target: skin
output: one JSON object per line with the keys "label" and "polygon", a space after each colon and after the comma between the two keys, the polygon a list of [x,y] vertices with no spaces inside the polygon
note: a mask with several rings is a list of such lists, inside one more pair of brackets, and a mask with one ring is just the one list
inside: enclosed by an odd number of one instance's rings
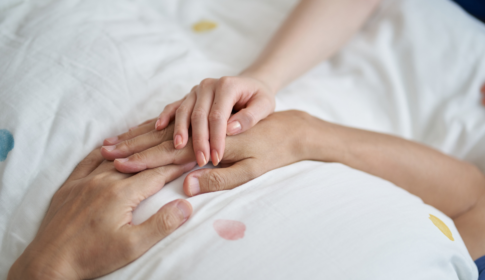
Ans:
{"label": "skin", "polygon": [[[244,132],[274,111],[275,105],[275,94],[283,87],[319,63],[335,54],[363,24],[381,0],[302,0],[292,12],[265,48],[257,60],[238,76],[215,79],[204,79],[200,84],[195,86],[187,96],[180,100],[166,106],[153,126],[158,130],[164,129],[174,119],[175,125],[173,135],[175,149],[183,149],[189,141],[189,127],[192,127],[192,143],[199,166],[203,166],[210,160],[216,166],[224,156],[226,135],[234,135]],[[113,137],[105,140],[103,145],[114,145],[120,142],[119,138]],[[239,112],[231,116],[233,109]]]}
{"label": "skin", "polygon": [[141,201],[160,190],[164,184],[178,177],[195,166],[195,162],[184,165],[171,165],[153,169],[133,175],[117,172],[112,162],[105,161],[98,148],[87,156],[76,168],[67,180],[55,194],[36,236],[10,269],[7,279],[89,279],[99,277],[118,269],[138,258],[158,242],[176,229],[188,219],[192,212],[191,204],[185,200],[176,200],[167,204],[145,222],[139,225],[131,224],[133,211]]}
{"label": "skin", "polygon": [[[465,243],[472,258],[477,259],[485,254],[485,180],[485,176],[473,165],[453,158],[426,146],[393,136],[341,126],[320,120],[303,112],[295,111],[275,112],[244,133],[227,137],[224,157],[221,161],[225,168],[195,170],[188,174],[184,182],[184,192],[190,196],[208,192],[231,189],[240,185],[273,169],[303,160],[311,160],[342,163],[351,167],[385,179],[423,199],[425,203],[433,206],[452,218]],[[195,160],[194,150],[190,144],[182,149],[174,149],[170,131],[173,125],[168,125],[166,134],[153,128],[143,134],[142,128],[122,136],[127,140],[118,144],[110,151],[102,148],[102,155],[109,159],[115,159],[114,164],[118,171],[129,173],[171,164],[181,164]]]}

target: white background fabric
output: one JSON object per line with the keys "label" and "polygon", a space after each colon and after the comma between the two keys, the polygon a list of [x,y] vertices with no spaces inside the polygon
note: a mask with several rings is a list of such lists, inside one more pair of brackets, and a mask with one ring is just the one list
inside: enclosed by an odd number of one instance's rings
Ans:
{"label": "white background fabric", "polygon": [[[0,5],[0,129],[7,129],[14,135],[15,146],[4,162],[0,162],[0,279],[5,278],[9,267],[33,238],[52,196],[80,160],[103,140],[158,114],[167,103],[179,99],[203,78],[236,74],[252,61],[295,2],[271,0],[231,1],[214,0],[158,1],[70,1],[45,0],[41,1],[3,1]],[[194,215],[188,222],[136,261],[104,279],[467,279],[477,279],[477,271],[450,219],[412,195],[385,181],[338,164],[301,162],[268,173],[234,190],[202,195],[188,199],[194,206]],[[277,109],[301,109],[328,121],[390,133],[422,142],[477,165],[485,172],[485,109],[480,104],[479,86],[485,81],[485,28],[452,3],[444,0],[386,1],[359,34],[335,57],[317,67],[278,94]],[[135,223],[143,221],[167,202],[183,196],[180,178],[141,204],[134,214]],[[244,239],[233,241],[222,240],[211,226],[216,219],[230,219],[243,222],[247,227]],[[216,21],[219,26],[211,32],[195,34],[190,27],[201,19]],[[455,241],[450,241],[428,219],[430,213],[437,216],[451,228]]]}

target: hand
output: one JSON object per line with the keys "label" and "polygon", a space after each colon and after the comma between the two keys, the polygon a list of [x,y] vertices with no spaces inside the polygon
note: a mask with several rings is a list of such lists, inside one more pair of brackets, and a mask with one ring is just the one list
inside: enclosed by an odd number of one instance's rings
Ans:
{"label": "hand", "polygon": [[[192,89],[186,97],[174,103],[167,105],[159,117],[155,125],[156,130],[161,130],[167,127],[171,120],[175,119],[173,136],[175,149],[185,148],[189,139],[189,126],[192,125],[192,139],[194,151],[196,155],[197,162],[202,168],[210,159],[216,167],[224,155],[226,135],[236,135],[247,130],[274,111],[275,106],[274,93],[264,82],[249,76],[241,76],[237,77],[223,77],[219,79],[206,79]],[[239,112],[231,116],[233,108]]]}
{"label": "hand", "polygon": [[185,222],[192,213],[192,206],[185,200],[175,200],[162,207],[156,214],[140,225],[131,224],[133,211],[140,202],[160,190],[166,182],[173,180],[194,167],[195,162],[181,166],[171,165],[142,172],[133,176],[116,172],[112,162],[103,161],[99,148],[89,154],[76,168],[64,184],[54,195],[46,215],[35,238],[11,268],[7,279],[89,279],[101,276],[117,269],[138,258],[151,247]]}
{"label": "hand", "polygon": [[[306,142],[312,132],[311,128],[316,119],[305,113],[297,111],[275,112],[263,120],[251,129],[239,135],[227,137],[224,156],[221,161],[221,165],[230,167],[213,169],[202,169],[191,172],[184,181],[184,191],[187,195],[192,196],[201,193],[231,189],[240,185],[269,171],[304,159],[310,159],[313,152],[308,150]],[[132,137],[128,139],[127,135],[122,136],[126,140],[108,149],[102,148],[102,155],[108,159],[116,159],[114,163],[117,170],[127,173],[137,172],[150,168],[172,164],[184,164],[195,160],[195,153],[190,143],[182,149],[174,149],[171,133],[174,124],[170,124],[165,130],[159,131],[153,130],[147,133],[135,136],[133,131],[129,133]],[[333,140],[330,134],[326,139],[318,140],[322,143]]]}

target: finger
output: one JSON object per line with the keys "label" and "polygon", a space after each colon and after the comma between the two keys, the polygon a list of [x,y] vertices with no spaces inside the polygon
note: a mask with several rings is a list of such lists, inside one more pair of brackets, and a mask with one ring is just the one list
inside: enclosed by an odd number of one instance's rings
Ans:
{"label": "finger", "polygon": [[159,130],[163,129],[168,125],[175,115],[175,113],[178,108],[182,103],[184,101],[185,97],[184,98],[168,105],[167,105],[159,116],[155,124],[155,130]]}
{"label": "finger", "polygon": [[130,139],[148,132],[153,129],[153,126],[156,121],[156,119],[152,119],[145,122],[137,127],[132,128],[127,132],[117,136],[108,138],[104,140],[103,145],[105,146],[109,146],[114,145],[126,140]]}
{"label": "finger", "polygon": [[262,168],[257,168],[256,159],[249,158],[236,163],[231,166],[226,168],[206,169],[199,169],[188,174],[184,181],[183,188],[186,195],[193,196],[202,193],[204,193],[225,190],[229,190],[241,185],[263,174],[264,173]]}
{"label": "finger", "polygon": [[150,131],[144,134],[127,140],[112,146],[102,146],[101,151],[102,155],[108,160],[113,160],[117,158],[125,158],[134,154],[145,150],[153,147],[168,140],[172,140],[173,132],[173,125],[169,125],[168,127],[162,130],[158,131],[153,129],[153,127],[150,127]]}
{"label": "finger", "polygon": [[154,147],[132,155],[127,158],[116,159],[113,164],[117,170],[124,173],[135,173],[146,169],[158,167],[173,164],[184,164],[195,161],[195,158],[190,140],[187,146],[179,150],[174,148],[173,141],[166,141]]}
{"label": "finger", "polygon": [[97,148],[94,150],[85,157],[76,167],[73,171],[68,179],[69,180],[75,180],[86,177],[87,176],[93,171],[102,163],[104,159],[101,153],[99,148]]}
{"label": "finger", "polygon": [[204,79],[196,89],[197,97],[195,105],[191,116],[192,134],[192,139],[194,150],[197,160],[198,165],[202,167],[202,166],[206,165],[210,157],[208,116],[213,100],[215,81],[214,79]]}
{"label": "finger", "polygon": [[180,149],[186,146],[189,137],[188,133],[190,124],[190,120],[191,116],[196,100],[195,86],[194,89],[187,97],[184,101],[178,108],[176,111],[173,136],[175,148]]}
{"label": "finger", "polygon": [[139,248],[141,252],[140,253],[144,252],[161,240],[170,234],[183,224],[190,216],[193,210],[191,205],[187,200],[179,199],[171,202],[165,205],[156,213],[143,223],[137,226],[133,227],[134,240],[140,240]]}
{"label": "finger", "polygon": [[105,180],[122,180],[127,178],[131,176],[132,175],[128,174],[121,173],[116,170],[112,161],[108,161],[104,160],[98,167],[89,174],[89,176],[93,176],[102,175],[100,176]]}
{"label": "finger", "polygon": [[227,135],[235,135],[243,132],[249,129],[254,126],[258,122],[266,117],[274,111],[274,103],[267,98],[261,95],[256,95],[247,103],[247,107],[241,110],[235,114],[229,119],[227,129]]}
{"label": "finger", "polygon": [[157,118],[153,118],[155,119],[151,119],[144,122],[140,124],[130,128],[129,130],[133,130],[141,126],[143,126],[147,124],[152,123],[152,122],[157,120]]}
{"label": "finger", "polygon": [[210,149],[212,162],[216,167],[223,157],[225,146],[225,141],[227,129],[227,123],[230,116],[236,100],[240,96],[234,96],[236,93],[229,82],[230,80],[222,78],[215,90],[215,96],[209,115],[209,123]]}
{"label": "finger", "polygon": [[143,200],[151,196],[161,190],[164,185],[169,182],[179,177],[184,173],[194,168],[196,164],[195,161],[180,165],[169,165],[147,170],[139,173],[127,179],[127,186],[135,186],[132,190],[135,195],[131,195],[130,197],[136,201],[132,201],[137,205]]}

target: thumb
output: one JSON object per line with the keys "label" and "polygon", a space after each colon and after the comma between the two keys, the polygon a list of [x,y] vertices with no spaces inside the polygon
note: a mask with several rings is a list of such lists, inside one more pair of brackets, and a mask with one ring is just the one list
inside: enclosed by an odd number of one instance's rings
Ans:
{"label": "thumb", "polygon": [[144,237],[145,245],[143,249],[147,250],[162,239],[164,238],[174,231],[188,219],[192,213],[192,206],[187,200],[179,199],[171,202],[165,205],[156,213],[143,223],[138,226],[139,231],[139,235]]}
{"label": "thumb", "polygon": [[184,181],[183,188],[186,195],[193,196],[202,193],[204,193],[225,190],[229,190],[241,185],[259,176],[263,173],[261,168],[258,169],[255,164],[255,159],[250,158],[236,163],[229,167],[224,168],[206,169],[199,169],[188,174]]}
{"label": "thumb", "polygon": [[246,108],[242,109],[238,112],[229,118],[227,128],[227,135],[235,135],[243,132],[249,129],[255,125],[261,120],[266,117],[274,111],[274,101],[267,97],[262,95],[255,95],[254,98],[249,101]]}

